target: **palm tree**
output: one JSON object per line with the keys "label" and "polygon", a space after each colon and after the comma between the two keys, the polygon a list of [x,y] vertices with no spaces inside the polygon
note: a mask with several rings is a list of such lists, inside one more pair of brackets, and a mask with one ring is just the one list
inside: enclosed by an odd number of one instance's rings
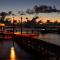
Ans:
{"label": "palm tree", "polygon": [[5,12],[2,12],[0,13],[1,19],[0,23],[1,21],[3,24],[5,17],[9,14]]}
{"label": "palm tree", "polygon": [[39,20],[37,24],[42,24],[43,23],[41,19],[40,22]]}
{"label": "palm tree", "polygon": [[11,15],[12,15],[13,19],[13,25],[14,23],[14,16],[17,16],[11,11],[9,11],[8,14]]}
{"label": "palm tree", "polygon": [[53,22],[57,24],[59,22],[56,20]]}
{"label": "palm tree", "polygon": [[14,16],[17,16],[11,11],[9,11],[8,14],[11,15],[12,15],[13,19],[13,33],[14,31]]}
{"label": "palm tree", "polygon": [[47,20],[46,23],[50,23],[50,20]]}

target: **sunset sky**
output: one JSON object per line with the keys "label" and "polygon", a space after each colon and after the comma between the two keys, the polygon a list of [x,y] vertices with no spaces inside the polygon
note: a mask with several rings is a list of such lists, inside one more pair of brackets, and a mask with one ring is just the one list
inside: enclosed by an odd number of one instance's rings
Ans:
{"label": "sunset sky", "polygon": [[[57,9],[60,9],[60,0],[0,0],[0,12],[5,11],[14,11],[27,10],[28,8],[32,9],[35,5],[45,5],[54,6],[55,5]],[[55,13],[57,14],[54,13],[52,14],[47,15],[49,14],[41,14],[38,16],[42,18],[41,19],[45,21],[47,19],[49,19],[54,20],[54,19],[59,21],[60,20],[60,16],[59,18],[60,14]],[[31,18],[31,16],[29,16],[27,17]],[[33,14],[32,16],[34,16]],[[16,16],[16,18],[17,18],[17,17]]]}

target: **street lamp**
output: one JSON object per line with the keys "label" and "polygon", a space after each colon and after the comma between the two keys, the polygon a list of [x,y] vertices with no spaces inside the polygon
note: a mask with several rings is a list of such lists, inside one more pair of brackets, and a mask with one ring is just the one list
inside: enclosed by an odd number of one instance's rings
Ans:
{"label": "street lamp", "polygon": [[13,39],[14,37],[14,24],[15,20],[14,22],[14,16],[17,16],[14,14],[12,14],[13,18]]}
{"label": "street lamp", "polygon": [[21,18],[21,35],[22,33],[22,16]]}
{"label": "street lamp", "polygon": [[22,10],[23,11],[18,11],[18,12],[21,17],[21,35],[22,33],[22,19],[23,15],[25,15],[24,11]]}
{"label": "street lamp", "polygon": [[14,45],[14,15],[13,17],[13,47]]}
{"label": "street lamp", "polygon": [[14,16],[13,18],[13,38],[14,36]]}

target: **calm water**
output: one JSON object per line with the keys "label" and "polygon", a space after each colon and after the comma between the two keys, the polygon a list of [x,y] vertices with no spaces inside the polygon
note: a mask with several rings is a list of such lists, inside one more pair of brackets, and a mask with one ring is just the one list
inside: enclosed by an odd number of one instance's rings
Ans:
{"label": "calm water", "polygon": [[0,42],[0,60],[31,60],[32,58],[29,54],[22,49],[14,42],[14,46],[13,47],[13,42],[11,41],[4,41]]}
{"label": "calm water", "polygon": [[39,34],[39,36],[37,38],[45,41],[53,44],[60,45],[60,34],[56,34],[50,33],[51,34],[47,33],[49,34]]}
{"label": "calm water", "polygon": [[[32,56],[30,55],[22,49],[14,42],[14,46],[13,47],[13,42],[11,41],[6,40],[8,41],[0,41],[0,60],[32,60]],[[49,42],[55,44],[60,45],[60,35],[58,34],[39,34],[38,38],[37,36],[36,38]]]}

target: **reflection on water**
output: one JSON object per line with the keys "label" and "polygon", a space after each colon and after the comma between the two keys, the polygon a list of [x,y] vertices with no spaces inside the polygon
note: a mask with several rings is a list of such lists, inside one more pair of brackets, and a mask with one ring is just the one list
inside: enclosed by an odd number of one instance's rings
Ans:
{"label": "reflection on water", "polygon": [[20,48],[21,47],[17,44],[15,44],[17,43],[10,40],[3,40],[5,41],[0,41],[0,60],[32,60],[32,56],[24,50]]}
{"label": "reflection on water", "polygon": [[[32,60],[32,56],[22,49],[20,47],[17,43],[16,45],[16,42],[14,42],[11,40],[3,40],[5,41],[0,41],[0,57],[1,59],[0,60],[9,60],[7,59],[12,60]],[[39,36],[37,38],[45,41],[59,45],[60,45],[60,35],[58,34],[39,34]],[[34,56],[34,58],[35,58],[35,57]]]}
{"label": "reflection on water", "polygon": [[16,56],[15,52],[14,47],[11,47],[10,54],[10,60],[16,60]]}

